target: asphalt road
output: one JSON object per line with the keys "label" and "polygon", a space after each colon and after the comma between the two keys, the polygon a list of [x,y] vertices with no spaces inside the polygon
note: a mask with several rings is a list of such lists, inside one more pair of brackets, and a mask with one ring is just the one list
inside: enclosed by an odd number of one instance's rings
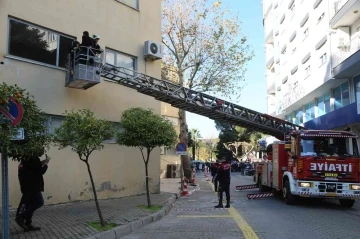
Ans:
{"label": "asphalt road", "polygon": [[252,177],[242,176],[237,173],[232,173],[231,192],[231,209],[214,209],[213,206],[217,204],[217,198],[210,183],[199,173],[198,178],[200,189],[189,196],[180,198],[170,213],[161,220],[147,226],[136,232],[124,237],[126,239],[230,239],[247,238],[255,239],[259,238],[274,239],[302,239],[306,238],[321,239],[351,239],[360,237],[360,201],[351,209],[344,209],[340,207],[337,201],[328,201],[316,202],[305,200],[294,206],[285,205],[282,200],[275,198],[266,198],[251,200],[246,199],[246,193],[258,193],[257,188],[243,191],[235,191],[235,186],[253,184]]}

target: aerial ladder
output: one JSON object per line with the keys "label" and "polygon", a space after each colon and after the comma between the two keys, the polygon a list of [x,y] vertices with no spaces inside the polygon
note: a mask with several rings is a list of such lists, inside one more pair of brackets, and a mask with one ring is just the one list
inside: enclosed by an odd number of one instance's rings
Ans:
{"label": "aerial ladder", "polygon": [[204,93],[198,92],[164,79],[159,79],[122,67],[114,66],[104,63],[102,55],[90,48],[80,47],[81,48],[71,52],[68,59],[68,70],[66,76],[66,86],[72,88],[87,89],[99,83],[102,77],[113,81],[119,84],[133,89],[141,93],[155,98],[160,101],[168,103],[177,108],[207,117],[211,119],[247,128],[273,136],[280,140],[284,140],[286,134],[294,130],[298,130],[303,129],[303,127],[269,115],[252,110]]}
{"label": "aerial ladder", "polygon": [[[261,193],[255,194],[246,194],[249,199],[273,196],[281,191],[287,204],[293,204],[295,197],[304,196],[327,198],[338,198],[341,204],[347,207],[352,207],[355,198],[360,198],[360,165],[355,155],[344,160],[332,159],[331,167],[329,169],[336,169],[335,165],[346,171],[338,173],[327,172],[327,169],[315,170],[320,161],[314,156],[308,156],[292,153],[299,151],[300,140],[310,137],[322,137],[351,140],[357,136],[352,133],[344,131],[324,131],[308,130],[303,127],[269,115],[252,110],[210,95],[192,90],[170,81],[155,78],[126,68],[106,64],[100,51],[82,47],[69,53],[65,87],[81,89],[85,90],[101,82],[102,77],[146,95],[153,97],[160,101],[168,103],[177,108],[207,117],[211,119],[247,128],[273,136],[280,140],[267,147],[268,151],[273,153],[269,155],[273,159],[268,162],[260,163],[256,166],[256,175],[260,173],[255,185],[244,185],[235,187],[239,190],[258,188]],[[273,192],[264,192],[263,187],[273,190]],[[357,152],[357,142],[351,141],[356,145],[353,152]],[[342,176],[347,175],[348,179]],[[343,185],[347,185],[340,190]]]}

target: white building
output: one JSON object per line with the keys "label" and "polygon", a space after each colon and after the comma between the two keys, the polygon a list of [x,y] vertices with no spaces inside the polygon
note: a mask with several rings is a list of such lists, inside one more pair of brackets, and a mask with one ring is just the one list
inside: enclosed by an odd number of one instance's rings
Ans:
{"label": "white building", "polygon": [[360,0],[263,0],[263,12],[266,53],[266,74],[268,101],[268,113],[275,116],[297,124],[302,124],[311,129],[342,129],[349,125],[354,132],[360,133],[360,126],[357,126],[360,121],[360,102],[356,103],[360,94]]}

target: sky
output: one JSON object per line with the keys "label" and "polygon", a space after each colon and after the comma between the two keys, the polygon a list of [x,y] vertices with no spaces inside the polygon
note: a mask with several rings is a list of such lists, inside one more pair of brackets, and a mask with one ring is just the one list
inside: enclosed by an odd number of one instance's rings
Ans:
{"label": "sky", "polygon": [[[265,62],[264,34],[262,20],[262,0],[223,0],[222,5],[228,8],[235,13],[239,12],[242,25],[242,31],[248,40],[248,44],[251,46],[255,56],[253,58],[247,65],[247,71],[245,75],[245,79],[246,85],[242,91],[241,96],[237,101],[233,101],[233,103],[249,108],[253,110],[265,113],[267,108],[266,97]],[[200,130],[201,137],[206,138],[216,138],[219,133],[216,129],[214,121],[206,117],[187,112],[187,122],[189,129],[194,128]]]}

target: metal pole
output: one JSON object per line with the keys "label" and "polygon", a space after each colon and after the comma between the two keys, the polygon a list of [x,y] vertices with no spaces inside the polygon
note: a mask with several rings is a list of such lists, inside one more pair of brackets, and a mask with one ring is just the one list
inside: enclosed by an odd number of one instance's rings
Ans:
{"label": "metal pole", "polygon": [[9,227],[9,200],[8,179],[8,163],[7,150],[6,147],[1,155],[2,175],[2,238],[4,239],[8,239],[10,238]]}

